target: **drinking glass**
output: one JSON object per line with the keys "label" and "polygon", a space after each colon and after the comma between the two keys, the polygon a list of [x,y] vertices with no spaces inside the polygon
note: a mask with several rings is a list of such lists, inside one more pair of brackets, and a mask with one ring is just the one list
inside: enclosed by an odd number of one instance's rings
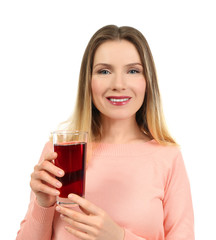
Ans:
{"label": "drinking glass", "polygon": [[83,197],[85,196],[85,186],[86,164],[87,138],[88,133],[83,131],[56,131],[52,133],[53,135],[53,140],[54,150],[57,154],[57,157],[54,162],[55,165],[65,171],[65,175],[62,177],[55,177],[62,183],[62,187],[59,190],[60,194],[57,198],[57,204],[73,204],[73,202],[68,199],[68,194],[73,193]]}

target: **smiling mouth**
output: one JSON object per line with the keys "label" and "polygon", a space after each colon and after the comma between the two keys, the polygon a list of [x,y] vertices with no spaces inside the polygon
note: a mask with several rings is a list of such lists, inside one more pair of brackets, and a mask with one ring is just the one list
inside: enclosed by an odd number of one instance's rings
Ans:
{"label": "smiling mouth", "polygon": [[109,98],[108,97],[109,101],[114,102],[124,102],[129,100],[131,98],[125,98],[119,99],[113,98]]}
{"label": "smiling mouth", "polygon": [[116,105],[123,105],[129,102],[131,98],[132,97],[127,97],[123,96],[125,97],[107,97],[108,100],[111,104]]}

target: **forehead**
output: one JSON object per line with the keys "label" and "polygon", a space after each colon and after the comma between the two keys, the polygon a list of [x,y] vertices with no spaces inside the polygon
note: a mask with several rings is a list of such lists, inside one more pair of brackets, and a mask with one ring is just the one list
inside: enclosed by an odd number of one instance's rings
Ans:
{"label": "forehead", "polygon": [[139,54],[135,46],[130,42],[126,40],[116,40],[112,41],[107,41],[101,44],[97,49],[95,53],[94,60],[93,64],[103,63],[107,63],[112,64],[119,63],[126,64],[136,62],[141,62]]}

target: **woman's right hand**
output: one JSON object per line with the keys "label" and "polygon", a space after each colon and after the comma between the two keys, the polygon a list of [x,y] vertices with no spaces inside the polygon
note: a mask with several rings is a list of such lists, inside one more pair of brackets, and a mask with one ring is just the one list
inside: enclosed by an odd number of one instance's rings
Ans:
{"label": "woman's right hand", "polygon": [[62,186],[61,182],[56,179],[56,177],[61,177],[64,175],[64,171],[53,164],[53,160],[57,158],[57,153],[56,153],[52,151],[48,151],[44,156],[41,162],[34,167],[34,171],[31,175],[31,177],[30,186],[33,192],[35,193],[38,204],[43,207],[50,207],[54,205],[56,201],[56,196],[57,196],[61,193],[55,188],[59,188]]}

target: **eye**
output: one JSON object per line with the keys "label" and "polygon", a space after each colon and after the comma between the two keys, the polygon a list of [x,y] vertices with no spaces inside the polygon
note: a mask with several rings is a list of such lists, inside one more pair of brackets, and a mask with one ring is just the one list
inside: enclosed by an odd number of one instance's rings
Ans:
{"label": "eye", "polygon": [[107,70],[103,69],[101,70],[99,70],[98,73],[104,75],[110,74],[111,73]]}
{"label": "eye", "polygon": [[128,71],[130,72],[128,73],[133,74],[140,73],[140,71],[135,69],[132,69]]}

